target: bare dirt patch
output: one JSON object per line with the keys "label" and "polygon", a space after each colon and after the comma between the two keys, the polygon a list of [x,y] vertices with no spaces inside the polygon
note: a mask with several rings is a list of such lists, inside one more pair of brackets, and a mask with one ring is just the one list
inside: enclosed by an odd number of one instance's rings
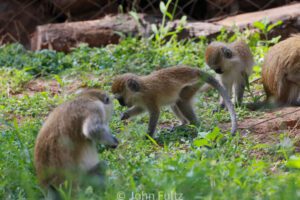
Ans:
{"label": "bare dirt patch", "polygon": [[[250,118],[239,122],[238,125],[240,131],[242,135],[249,136],[253,136],[255,140],[261,143],[277,143],[279,140],[279,134],[286,133],[289,137],[297,139],[294,141],[300,141],[300,107],[285,107],[269,111],[262,111],[260,116],[256,118]],[[300,142],[296,142],[295,147],[296,145],[296,150],[300,150]]]}
{"label": "bare dirt patch", "polygon": [[31,81],[26,85],[26,89],[29,91],[34,92],[38,92],[49,91],[53,94],[57,94],[61,92],[61,88],[59,83],[57,81],[53,80],[48,80],[36,79]]}
{"label": "bare dirt patch", "polygon": [[73,93],[77,90],[82,87],[82,82],[80,81],[75,80],[71,83],[65,86],[61,86],[56,80],[35,79],[26,84],[25,89],[26,92],[30,94],[33,94],[37,92],[42,92],[47,91],[51,93],[53,95],[63,93]]}

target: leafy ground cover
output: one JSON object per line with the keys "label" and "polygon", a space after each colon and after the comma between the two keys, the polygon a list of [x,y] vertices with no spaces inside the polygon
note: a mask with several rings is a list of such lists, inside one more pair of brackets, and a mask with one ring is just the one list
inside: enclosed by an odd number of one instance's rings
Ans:
{"label": "leafy ground cover", "polygon": [[[295,149],[298,140],[284,131],[274,136],[278,139],[273,143],[263,142],[250,133],[240,133],[233,137],[220,126],[229,122],[229,114],[225,111],[213,113],[218,104],[218,95],[214,90],[204,94],[199,94],[195,100],[196,111],[201,121],[201,127],[186,127],[172,128],[180,123],[166,107],[160,118],[158,131],[156,135],[156,142],[144,139],[148,117],[144,115],[126,122],[120,122],[120,115],[123,110],[115,101],[115,112],[110,127],[120,142],[119,148],[112,150],[99,146],[99,157],[107,163],[107,176],[105,192],[100,197],[95,194],[96,188],[82,188],[76,195],[76,199],[217,199],[300,199],[300,158]],[[199,40],[159,42],[126,37],[119,45],[112,45],[102,48],[90,48],[83,45],[66,54],[45,50],[34,52],[26,51],[22,46],[15,44],[0,47],[0,199],[42,199],[43,193],[37,182],[33,165],[33,149],[36,136],[47,115],[54,107],[71,98],[77,89],[85,87],[96,87],[109,91],[112,78],[117,74],[128,72],[146,74],[156,69],[178,64],[185,64],[206,69],[204,62],[204,51],[208,41],[204,39]],[[243,34],[237,33],[230,37],[224,32],[216,40],[232,41],[239,37],[245,37],[251,47],[257,65],[251,78],[251,91],[246,93],[246,101],[251,102],[261,99],[262,87],[256,79],[259,78],[263,56],[270,44],[275,43],[279,39],[262,40],[258,34],[251,35],[246,30]],[[239,120],[261,116],[262,112],[250,112],[244,107],[236,109]],[[72,199],[69,192],[64,191],[66,199]]]}

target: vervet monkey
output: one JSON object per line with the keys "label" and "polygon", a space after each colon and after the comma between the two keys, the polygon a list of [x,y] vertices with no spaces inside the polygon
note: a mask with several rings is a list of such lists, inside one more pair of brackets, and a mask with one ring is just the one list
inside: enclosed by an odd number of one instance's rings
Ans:
{"label": "vervet monkey", "polygon": [[76,98],[59,106],[52,111],[43,125],[37,137],[34,151],[35,165],[38,179],[42,186],[48,189],[49,193],[52,193],[50,198],[59,199],[59,196],[55,190],[58,186],[66,180],[74,180],[81,175],[92,177],[101,183],[103,182],[104,172],[100,170],[100,165],[96,145],[96,143],[106,144],[112,147],[117,147],[118,143],[117,139],[111,134],[108,124],[111,116],[113,107],[111,98],[105,93],[99,90],[93,89],[89,89],[84,91]]}
{"label": "vervet monkey", "polygon": [[[230,98],[232,97],[232,91],[234,91],[234,102],[237,106],[242,104],[245,87],[249,82],[249,76],[251,75],[254,63],[253,56],[248,46],[245,42],[241,40],[236,41],[228,44],[221,42],[213,42],[210,44],[208,46],[205,53],[205,58],[207,65],[217,73],[216,77],[226,89]],[[224,107],[224,101],[222,96],[220,101],[221,107]],[[204,91],[208,88],[207,85],[201,88],[201,91]]]}
{"label": "vervet monkey", "polygon": [[124,120],[139,114],[145,111],[148,111],[150,118],[148,126],[148,133],[151,137],[154,134],[159,117],[161,106],[170,105],[173,111],[183,124],[190,122],[191,124],[198,125],[199,123],[193,109],[192,100],[201,85],[202,80],[203,81],[210,84],[219,91],[230,113],[232,125],[232,134],[236,133],[237,126],[236,115],[232,104],[227,94],[225,89],[221,86],[217,80],[208,74],[196,68],[185,66],[175,66],[152,72],[150,75],[140,76],[129,73],[121,75],[115,78],[112,85],[112,91],[119,102],[120,105],[130,107],[127,111],[122,114],[121,120]]}
{"label": "vervet monkey", "polygon": [[287,39],[282,41],[270,48],[268,52],[265,57],[262,70],[262,80],[268,103],[274,103],[278,105],[287,105],[300,106],[300,34],[294,35]]}

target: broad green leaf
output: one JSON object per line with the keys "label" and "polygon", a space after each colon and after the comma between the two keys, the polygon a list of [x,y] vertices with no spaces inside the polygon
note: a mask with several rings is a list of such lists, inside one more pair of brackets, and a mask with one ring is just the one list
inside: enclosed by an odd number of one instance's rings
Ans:
{"label": "broad green leaf", "polygon": [[274,28],[281,25],[283,22],[281,21],[277,21],[277,22],[272,24],[267,27],[267,32],[268,32]]}
{"label": "broad green leaf", "polygon": [[61,85],[59,86],[64,86],[64,84],[62,80],[59,75],[54,75],[55,80]]}
{"label": "broad green leaf", "polygon": [[187,21],[187,16],[185,15],[181,17],[180,22],[181,24],[185,24]]}
{"label": "broad green leaf", "polygon": [[164,2],[162,0],[160,3],[160,10],[164,15],[166,13],[167,9],[167,8]]}
{"label": "broad green leaf", "polygon": [[257,65],[256,64],[253,68],[253,71],[256,72],[261,72],[261,67]]}
{"label": "broad green leaf", "polygon": [[259,21],[255,22],[253,24],[254,28],[255,27],[262,31],[264,31],[266,27],[266,25]]}
{"label": "broad green leaf", "polygon": [[196,147],[211,146],[207,139],[196,139],[198,140],[194,140],[194,142],[193,142]]}
{"label": "broad green leaf", "polygon": [[293,157],[292,155],[288,161],[287,160],[286,166],[290,168],[295,168],[300,169],[300,156],[297,156],[293,155]]}
{"label": "broad green leaf", "polygon": [[158,30],[156,24],[151,24],[151,29],[156,35],[158,32]]}

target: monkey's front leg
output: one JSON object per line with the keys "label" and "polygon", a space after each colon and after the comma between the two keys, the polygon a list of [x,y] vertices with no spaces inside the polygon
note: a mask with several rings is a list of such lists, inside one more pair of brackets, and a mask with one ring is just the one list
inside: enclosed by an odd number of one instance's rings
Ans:
{"label": "monkey's front leg", "polygon": [[153,110],[149,111],[150,117],[148,127],[148,134],[152,137],[154,135],[158,121],[160,113],[159,109],[158,108],[154,108],[156,109],[151,109]]}
{"label": "monkey's front leg", "polygon": [[235,88],[235,105],[237,106],[241,106],[243,101],[244,92],[246,84],[246,80],[242,79],[244,80],[242,80],[238,83],[236,83]]}
{"label": "monkey's front leg", "polygon": [[130,118],[130,117],[138,115],[142,113],[143,111],[144,113],[144,109],[140,107],[136,106],[134,106],[132,107],[123,113],[122,112],[121,119],[121,120],[125,120]]}

